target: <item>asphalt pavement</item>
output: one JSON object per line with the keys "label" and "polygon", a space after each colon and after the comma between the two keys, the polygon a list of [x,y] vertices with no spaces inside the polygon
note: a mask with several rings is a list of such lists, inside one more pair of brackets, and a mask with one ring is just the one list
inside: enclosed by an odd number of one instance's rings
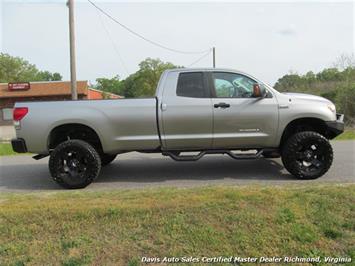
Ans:
{"label": "asphalt pavement", "polygon": [[[333,141],[334,159],[332,167],[325,175],[318,179],[304,181],[296,179],[285,170],[280,159],[235,160],[226,155],[208,155],[196,162],[176,162],[159,154],[143,154],[135,152],[119,155],[113,163],[103,168],[99,177],[86,190],[126,189],[163,186],[182,187],[213,185],[248,185],[252,184],[271,185],[305,184],[324,183],[355,183],[355,141]],[[0,192],[20,191],[27,192],[43,190],[48,191],[63,190],[51,179],[48,169],[48,158],[37,161],[28,156],[1,156],[0,161]]]}

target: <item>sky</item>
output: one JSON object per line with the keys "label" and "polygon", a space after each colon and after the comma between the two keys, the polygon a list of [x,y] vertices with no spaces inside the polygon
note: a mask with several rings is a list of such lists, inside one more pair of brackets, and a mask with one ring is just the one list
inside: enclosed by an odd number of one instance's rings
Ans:
{"label": "sky", "polygon": [[[113,1],[91,0],[116,19],[143,36],[170,48],[185,51],[204,51],[216,46],[216,66],[241,70],[250,74],[272,85],[281,77],[291,71],[303,74],[310,70],[316,72],[331,66],[341,54],[352,54],[355,50],[354,2],[324,1],[293,2],[287,1],[232,2],[150,1]],[[77,79],[93,81],[100,77],[111,77],[118,75],[123,78],[139,69],[138,64],[147,57],[156,58],[179,65],[188,66],[205,54],[182,54],[168,51],[144,41],[118,25],[99,12],[86,0],[77,1],[75,5],[75,15],[77,74]],[[40,1],[0,0],[0,52],[24,58],[42,70],[62,73],[64,81],[70,78],[69,51],[68,9],[64,0]],[[212,55],[209,54],[196,63],[192,67],[212,67]]]}

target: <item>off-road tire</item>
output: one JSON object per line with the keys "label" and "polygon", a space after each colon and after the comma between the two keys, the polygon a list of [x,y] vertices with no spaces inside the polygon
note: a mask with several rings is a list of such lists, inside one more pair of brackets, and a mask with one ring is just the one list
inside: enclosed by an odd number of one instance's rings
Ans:
{"label": "off-road tire", "polygon": [[63,142],[56,147],[52,153],[51,151],[49,162],[49,170],[54,181],[58,183],[61,186],[68,189],[75,189],[84,188],[90,184],[99,175],[101,168],[101,159],[98,153],[93,146],[86,142],[81,140],[74,140],[76,139]]}
{"label": "off-road tire", "polygon": [[[329,169],[333,160],[333,150],[328,140],[324,136],[312,131],[305,131],[294,134],[290,137],[283,146],[281,156],[282,154],[282,161],[286,169],[295,177],[301,179],[315,179],[325,174]],[[305,166],[305,164],[309,164],[312,166]],[[310,156],[316,156],[314,158]]]}
{"label": "off-road tire", "polygon": [[101,161],[101,165],[104,166],[108,165],[109,164],[113,161],[114,161],[117,156],[117,154],[100,154]]}

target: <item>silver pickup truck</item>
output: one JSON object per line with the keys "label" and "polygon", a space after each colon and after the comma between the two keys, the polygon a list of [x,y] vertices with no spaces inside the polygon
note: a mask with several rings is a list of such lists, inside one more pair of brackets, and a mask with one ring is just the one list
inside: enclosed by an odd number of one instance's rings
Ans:
{"label": "silver pickup truck", "polygon": [[195,161],[207,154],[226,154],[235,159],[276,158],[280,156],[285,167],[291,174],[300,179],[312,179],[320,177],[330,168],[333,158],[332,148],[328,140],[342,133],[344,129],[343,115],[336,114],[335,105],[325,98],[304,94],[280,93],[268,85],[245,73],[233,70],[211,68],[213,69],[178,69],[168,70],[163,73],[158,84],[155,97],[149,98],[90,101],[26,102],[16,103],[14,110],[14,122],[17,138],[12,140],[13,151],[36,153],[35,160],[49,155],[49,170],[54,180],[65,188],[84,188],[99,175],[101,168],[114,160],[117,154],[134,151],[150,153],[157,152],[170,157],[177,161]]}

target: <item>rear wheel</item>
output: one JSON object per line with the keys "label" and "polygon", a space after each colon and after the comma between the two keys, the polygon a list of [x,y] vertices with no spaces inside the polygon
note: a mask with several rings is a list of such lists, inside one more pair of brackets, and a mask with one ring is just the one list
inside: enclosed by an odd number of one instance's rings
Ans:
{"label": "rear wheel", "polygon": [[111,155],[113,154],[102,154],[100,155],[101,159],[101,165],[104,166],[108,165],[109,164],[113,161],[114,161],[117,155],[115,154]]}
{"label": "rear wheel", "polygon": [[282,161],[285,167],[291,174],[300,179],[315,179],[325,174],[329,169],[333,160],[333,150],[328,140],[318,133],[310,131],[306,131],[304,132],[300,132],[290,137],[283,147],[282,152]]}
{"label": "rear wheel", "polygon": [[64,188],[73,189],[83,188],[87,186],[99,175],[101,168],[101,160],[99,155],[95,149],[87,142],[80,140],[68,140],[58,145],[50,155],[49,166],[50,173],[55,181]]}

